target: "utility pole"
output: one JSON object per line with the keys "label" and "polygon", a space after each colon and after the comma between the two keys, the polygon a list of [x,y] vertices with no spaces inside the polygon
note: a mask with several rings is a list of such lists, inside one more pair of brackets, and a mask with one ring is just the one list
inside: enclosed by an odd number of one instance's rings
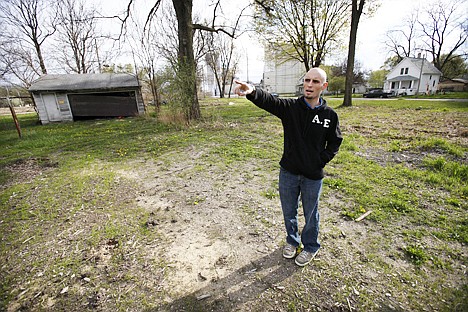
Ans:
{"label": "utility pole", "polygon": [[[419,94],[421,83],[422,73],[424,64],[425,56],[426,55],[423,55],[421,65],[419,76],[419,80],[418,85],[416,96],[417,98],[419,95]],[[421,54],[418,55],[421,56]]]}
{"label": "utility pole", "polygon": [[249,83],[249,62],[248,53],[246,54],[247,68],[247,73],[246,71],[247,77],[247,83]]}

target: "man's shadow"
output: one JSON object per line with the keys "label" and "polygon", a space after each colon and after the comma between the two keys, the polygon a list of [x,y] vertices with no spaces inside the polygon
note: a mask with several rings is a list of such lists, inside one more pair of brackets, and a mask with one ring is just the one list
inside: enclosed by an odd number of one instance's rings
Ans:
{"label": "man's shadow", "polygon": [[297,272],[301,270],[293,261],[282,257],[282,249],[280,248],[259,259],[253,261],[241,268],[223,278],[211,281],[209,285],[192,293],[186,295],[171,302],[158,307],[146,310],[147,312],[160,311],[230,311],[234,310],[239,306],[252,300],[257,298],[263,292],[269,289],[276,291],[282,291],[286,285],[280,285],[284,280],[291,277]]}

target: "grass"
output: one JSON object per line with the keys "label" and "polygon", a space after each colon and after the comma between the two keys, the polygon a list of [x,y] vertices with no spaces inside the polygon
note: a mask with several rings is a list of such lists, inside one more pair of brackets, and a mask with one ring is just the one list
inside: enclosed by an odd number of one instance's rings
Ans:
{"label": "grass", "polygon": [[[414,96],[416,95],[398,97],[397,99],[403,100],[408,99],[416,99],[414,100],[423,99],[432,99],[430,100],[437,99],[464,99],[468,98],[468,92],[447,92],[445,93],[426,95],[427,94],[422,95]],[[344,98],[344,94],[341,94],[337,95],[329,95],[330,97],[335,98]],[[361,98],[362,98],[362,94],[353,94],[353,99],[355,100]]]}
{"label": "grass", "polygon": [[[147,225],[147,221],[158,216],[157,211],[147,211],[139,207],[133,194],[138,194],[139,186],[122,176],[121,171],[131,171],[132,163],[142,161],[170,165],[178,160],[169,156],[183,150],[203,151],[193,159],[191,169],[176,173],[186,179],[211,167],[243,176],[246,181],[263,180],[262,174],[276,172],[282,146],[281,126],[277,119],[241,99],[218,99],[201,102],[204,119],[187,127],[162,123],[150,117],[83,121],[39,126],[34,115],[19,115],[24,138],[19,139],[10,116],[0,116],[0,233],[0,261],[3,265],[0,277],[0,310],[22,301],[20,296],[26,296],[21,309],[32,309],[35,295],[43,301],[55,300],[54,308],[75,309],[85,306],[92,307],[99,291],[105,290],[111,298],[120,298],[107,304],[109,309],[121,310],[148,307],[163,299],[165,293],[153,292],[143,285],[143,272],[151,274],[156,281],[167,278],[163,259],[145,259],[139,252],[139,242],[162,241],[160,234]],[[365,270],[376,271],[386,278],[387,289],[375,285],[371,293],[363,286],[359,288],[351,268],[339,268],[330,263],[317,263],[322,274],[306,269],[296,283],[284,290],[284,311],[300,311],[311,307],[306,304],[318,299],[313,292],[304,294],[299,286],[304,282],[312,289],[318,290],[311,279],[328,287],[324,295],[346,306],[347,298],[354,298],[352,304],[373,310],[375,293],[404,303],[411,310],[435,308],[445,311],[459,311],[467,306],[467,283],[453,278],[466,260],[468,237],[468,155],[468,104],[454,101],[378,100],[373,101],[354,99],[352,107],[342,108],[340,99],[329,99],[329,104],[337,109],[345,141],[340,152],[326,170],[323,194],[325,199],[337,196],[343,203],[333,208],[349,222],[368,211],[373,211],[366,219],[370,232],[382,233],[369,239],[365,261],[358,266]],[[256,190],[265,201],[278,201],[277,183],[266,181]],[[252,220],[258,213],[249,204],[239,207],[247,222],[260,223],[268,229],[276,228],[266,219]],[[395,275],[395,268],[384,258],[386,254],[412,268],[405,273]],[[187,196],[186,205],[201,207],[206,200],[205,195],[195,193]],[[67,299],[57,299],[57,294],[70,281],[83,285],[69,288]],[[258,164],[250,172],[240,173],[237,168],[246,163]],[[202,303],[188,297],[187,305],[202,310]],[[85,277],[100,282],[100,287],[86,287]],[[45,291],[32,281],[34,276],[48,285]],[[434,306],[430,300],[436,294],[443,299]],[[104,261],[106,269],[90,263]],[[443,279],[449,279],[451,283],[440,285]],[[26,289],[32,296],[20,295]],[[298,301],[295,293],[302,292]],[[423,287],[410,286],[416,282]]]}

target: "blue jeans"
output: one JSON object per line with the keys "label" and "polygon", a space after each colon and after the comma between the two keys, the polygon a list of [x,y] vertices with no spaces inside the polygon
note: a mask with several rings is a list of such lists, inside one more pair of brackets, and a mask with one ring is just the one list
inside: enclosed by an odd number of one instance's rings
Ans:
{"label": "blue jeans", "polygon": [[[300,175],[296,175],[289,172],[281,167],[279,177],[279,192],[286,230],[287,235],[286,242],[294,246],[299,246],[301,241],[306,251],[311,252],[315,252],[320,248],[320,244],[318,240],[319,226],[319,214],[318,210],[319,198],[322,187],[322,179],[318,180],[312,180]],[[298,225],[298,207],[300,198],[302,199],[302,203],[305,220],[305,224],[301,234],[299,236]]]}

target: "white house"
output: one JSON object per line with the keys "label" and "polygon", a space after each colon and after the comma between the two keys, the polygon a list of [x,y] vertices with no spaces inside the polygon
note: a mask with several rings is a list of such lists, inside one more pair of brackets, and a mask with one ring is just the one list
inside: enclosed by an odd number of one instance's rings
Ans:
{"label": "white house", "polygon": [[405,57],[401,62],[390,71],[384,84],[384,90],[388,91],[392,91],[397,95],[434,94],[438,89],[438,84],[442,73],[437,68],[424,58],[419,58]]}
{"label": "white house", "polygon": [[298,61],[292,60],[281,62],[273,60],[265,62],[265,67],[263,83],[263,88],[267,91],[272,93],[276,93],[282,95],[294,95],[296,92],[296,86],[301,79],[304,75],[305,71],[304,65]]}

